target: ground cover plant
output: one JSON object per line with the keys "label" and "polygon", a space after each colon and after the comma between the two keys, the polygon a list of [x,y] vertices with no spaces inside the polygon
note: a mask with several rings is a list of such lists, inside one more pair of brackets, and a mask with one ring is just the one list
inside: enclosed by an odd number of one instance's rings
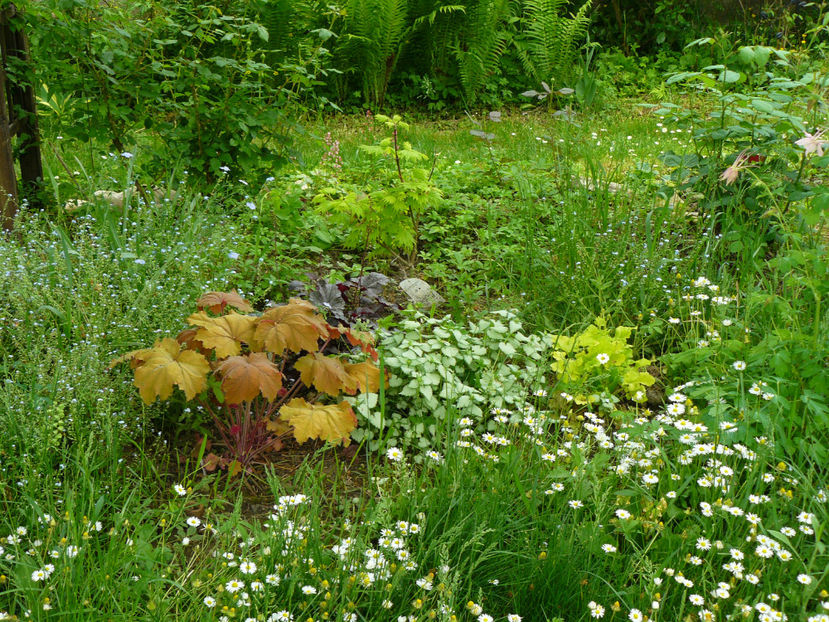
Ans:
{"label": "ground cover plant", "polygon": [[[443,2],[408,1],[159,3],[23,2],[16,23],[29,29],[36,72],[13,60],[9,79],[32,79],[41,107],[45,180],[0,239],[0,619],[477,622],[829,621],[829,273],[826,6],[770,6],[726,24],[669,3]],[[425,302],[398,284],[416,276],[435,289]]]}

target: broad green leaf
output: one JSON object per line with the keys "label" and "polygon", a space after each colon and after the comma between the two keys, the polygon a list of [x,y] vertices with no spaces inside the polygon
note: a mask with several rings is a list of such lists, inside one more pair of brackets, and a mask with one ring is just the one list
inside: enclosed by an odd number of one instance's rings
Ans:
{"label": "broad green leaf", "polygon": [[735,83],[741,80],[742,75],[738,72],[730,70],[724,70],[719,73],[718,81],[726,83]]}
{"label": "broad green leaf", "polygon": [[755,61],[755,53],[752,47],[745,46],[740,48],[738,55],[740,61],[747,65],[753,64]]}
{"label": "broad green leaf", "polygon": [[755,109],[765,113],[773,113],[776,109],[772,103],[765,100],[757,99],[752,99],[751,103]]}

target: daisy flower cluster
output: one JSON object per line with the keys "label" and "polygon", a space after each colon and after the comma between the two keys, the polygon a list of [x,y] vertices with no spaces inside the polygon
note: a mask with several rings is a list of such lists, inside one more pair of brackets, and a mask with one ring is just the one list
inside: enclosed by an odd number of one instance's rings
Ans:
{"label": "daisy flower cluster", "polygon": [[[789,378],[783,377],[779,363],[770,364],[772,351],[761,343],[765,336],[755,334],[741,306],[744,302],[735,296],[724,295],[719,286],[702,275],[692,280],[678,300],[671,300],[673,315],[668,318],[684,346],[677,352],[666,354],[661,358],[674,373],[694,377],[685,384],[687,394],[697,402],[689,414],[717,417],[716,425],[724,432],[735,434],[737,424],[744,421],[743,436],[762,436],[769,443],[788,434],[785,423],[790,419],[791,399],[797,399],[800,407],[811,409],[807,398],[801,398],[801,387]],[[808,425],[818,432],[817,426]]]}
{"label": "daisy flower cluster", "polygon": [[237,537],[212,554],[221,562],[222,570],[207,572],[191,582],[203,593],[204,619],[230,620],[239,617],[272,622],[314,619],[354,621],[365,618],[364,609],[369,606],[382,611],[410,608],[413,613],[401,619],[419,619],[423,612],[432,619],[449,620],[454,615],[446,600],[446,585],[442,579],[450,574],[449,566],[423,572],[415,558],[412,547],[423,530],[420,522],[397,520],[384,527],[378,525],[372,533],[349,521],[345,521],[340,539],[327,545],[320,526],[315,526],[313,501],[303,494],[279,497],[261,531]]}
{"label": "daisy flower cluster", "polygon": [[[776,461],[766,437],[745,438],[746,423],[700,416],[698,406],[685,393],[689,385],[676,386],[661,409],[633,412],[545,411],[528,404],[521,413],[498,411],[507,437],[512,433],[512,444],[535,444],[539,465],[547,471],[547,495],[551,510],[573,524],[591,522],[603,535],[600,542],[581,542],[606,560],[603,579],[613,586],[614,593],[626,595],[624,601],[591,600],[586,610],[593,620],[619,611],[631,621],[679,619],[682,611],[693,620],[800,620],[821,621],[829,614],[827,558],[817,527],[827,521],[825,481],[809,481],[790,473],[788,464]],[[502,461],[497,449],[463,427],[455,446],[491,463]],[[585,496],[585,478],[602,472],[599,489]],[[735,365],[732,373],[741,374],[741,365]]]}

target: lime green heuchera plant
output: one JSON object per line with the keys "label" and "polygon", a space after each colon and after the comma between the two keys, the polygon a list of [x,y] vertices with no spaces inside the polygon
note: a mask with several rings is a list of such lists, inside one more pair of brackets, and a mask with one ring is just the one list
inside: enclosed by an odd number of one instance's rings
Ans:
{"label": "lime green heuchera plant", "polygon": [[638,403],[646,402],[646,388],[655,384],[655,378],[643,369],[653,362],[643,357],[635,361],[632,347],[628,342],[634,328],[625,326],[608,329],[605,317],[597,317],[593,324],[574,337],[563,335],[552,335],[554,349],[552,369],[557,375],[565,398],[581,405],[598,403],[606,398],[615,403],[621,396]]}

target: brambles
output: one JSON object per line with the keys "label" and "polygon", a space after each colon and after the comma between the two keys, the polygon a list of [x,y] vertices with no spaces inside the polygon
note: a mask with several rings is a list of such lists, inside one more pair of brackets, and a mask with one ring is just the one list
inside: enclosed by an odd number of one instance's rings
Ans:
{"label": "brambles", "polygon": [[[252,307],[236,292],[209,292],[197,300],[199,310],[187,319],[192,328],[182,331],[176,339],[164,338],[150,348],[133,351],[113,361],[111,365],[128,361],[134,370],[134,382],[144,403],[151,404],[158,398],[167,401],[178,387],[188,401],[195,401],[210,415],[231,459],[208,455],[204,460],[210,467],[227,466],[233,470],[246,469],[265,452],[279,450],[283,438],[291,434],[300,443],[314,438],[348,445],[357,420],[348,403],[339,400],[343,394],[354,395],[358,392],[376,392],[380,385],[380,371],[369,361],[351,363],[344,359],[322,353],[330,344],[341,339],[376,358],[371,335],[328,324],[311,303],[298,299],[268,309],[262,314],[252,313]],[[322,393],[335,400],[332,404],[315,404],[312,399]],[[308,402],[299,395],[308,397],[311,387],[317,392]],[[250,312],[240,315],[233,308]]]}

